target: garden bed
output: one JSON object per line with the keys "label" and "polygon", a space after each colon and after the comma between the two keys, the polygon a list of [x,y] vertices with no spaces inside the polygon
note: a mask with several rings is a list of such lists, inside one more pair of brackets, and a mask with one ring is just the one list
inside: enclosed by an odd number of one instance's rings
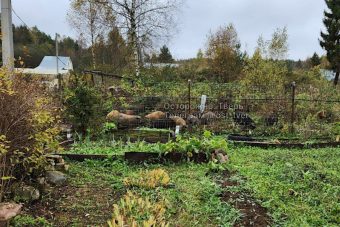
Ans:
{"label": "garden bed", "polygon": [[[165,165],[161,167],[165,171],[170,175],[170,185],[167,187],[158,187],[155,189],[147,189],[139,187],[131,187],[124,184],[125,178],[138,179],[143,172],[160,168],[159,165],[129,165],[120,161],[107,162],[99,161],[87,161],[82,163],[76,162],[70,162],[69,178],[68,185],[56,188],[45,196],[39,201],[26,207],[21,215],[14,222],[12,226],[106,226],[112,215],[113,209],[113,204],[118,204],[128,189],[136,195],[150,198],[151,203],[157,202],[161,197],[167,200],[166,213],[166,221],[172,226],[201,226],[210,227],[226,225],[232,226],[239,217],[238,211],[228,204],[221,201],[219,195],[221,192],[220,187],[214,183],[213,177],[207,175],[208,169],[207,165],[194,165],[184,163],[180,165]],[[147,214],[141,214],[137,218],[144,219]]]}
{"label": "garden bed", "polygon": [[170,130],[164,129],[141,128],[140,128],[138,129],[117,130],[113,132],[114,138],[117,140],[128,141],[133,142],[140,141],[144,141],[150,143],[156,143],[160,142],[161,143],[165,143],[174,138],[174,132]]}
{"label": "garden bed", "polygon": [[293,149],[297,148],[301,149],[306,148],[322,148],[333,147],[335,148],[340,146],[340,142],[330,142],[302,143],[293,142],[289,143],[288,142],[282,143],[267,142],[259,141],[233,141],[232,143],[236,145],[242,145],[255,147],[266,148],[284,148]]}
{"label": "garden bed", "polygon": [[72,160],[76,161],[95,160],[116,160],[121,158],[131,163],[141,163],[145,162],[150,163],[165,163],[169,162],[176,163],[186,162],[187,161],[197,163],[207,163],[209,160],[207,153],[196,153],[192,154],[192,157],[188,157],[188,155],[183,153],[177,152],[168,153],[166,154],[150,152],[127,152],[123,155],[116,155],[94,154],[57,154]]}
{"label": "garden bed", "polygon": [[297,137],[291,138],[273,138],[253,137],[244,135],[232,134],[227,137],[228,141],[229,141],[236,145],[242,145],[255,147],[266,148],[291,148],[289,149],[298,148],[317,148],[336,147],[340,146],[340,141],[338,142],[334,141],[330,138],[315,138],[309,142],[301,142],[302,139]]}
{"label": "garden bed", "polygon": [[154,163],[165,163],[169,162],[176,163],[186,162],[187,161],[197,163],[205,163],[209,162],[209,158],[207,154],[202,152],[203,153],[193,153],[189,158],[187,154],[186,154],[179,152],[175,152],[159,154],[155,153],[147,152],[126,152],[124,157],[126,161],[134,163],[141,163],[145,162]]}
{"label": "garden bed", "polygon": [[119,156],[115,155],[96,154],[69,154],[65,153],[63,154],[57,154],[72,160],[78,161],[93,160],[108,160],[106,159],[113,160],[117,160]]}
{"label": "garden bed", "polygon": [[208,163],[213,152],[218,151],[223,154],[227,149],[227,143],[225,139],[226,138],[213,136],[210,132],[205,132],[203,136],[199,137],[186,137],[178,136],[175,141],[169,141],[164,144],[159,142],[154,144],[151,144],[144,141],[131,142],[117,141],[92,143],[89,141],[84,141],[83,143],[75,144],[64,156],[74,160],[97,159],[102,159],[124,157],[124,159],[130,162],[141,163],[141,162],[160,163],[172,162],[177,163],[187,161],[198,163]]}

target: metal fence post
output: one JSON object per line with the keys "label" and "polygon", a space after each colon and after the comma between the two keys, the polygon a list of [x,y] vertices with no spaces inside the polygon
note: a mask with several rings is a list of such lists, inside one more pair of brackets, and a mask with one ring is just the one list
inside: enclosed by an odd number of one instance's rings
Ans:
{"label": "metal fence post", "polygon": [[290,125],[291,123],[290,128],[290,132],[293,133],[294,133],[294,129],[295,113],[295,100],[296,86],[296,82],[292,82],[291,85],[292,89],[291,104],[291,114]]}
{"label": "metal fence post", "polygon": [[[191,116],[191,81],[189,78],[188,83],[188,106],[189,104],[188,109],[188,113],[186,117],[188,120],[189,116],[190,114]],[[192,127],[189,123],[188,128],[188,129],[191,134],[192,130]]]}
{"label": "metal fence post", "polygon": [[188,115],[192,114],[191,113],[191,81],[189,78],[188,83],[188,106],[189,104],[188,109],[189,112]]}

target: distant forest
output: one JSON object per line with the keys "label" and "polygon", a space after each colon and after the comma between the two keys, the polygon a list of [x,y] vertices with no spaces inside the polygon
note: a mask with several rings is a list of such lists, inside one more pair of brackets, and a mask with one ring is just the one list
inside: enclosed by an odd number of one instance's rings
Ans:
{"label": "distant forest", "polygon": [[[13,25],[14,43],[16,67],[22,67],[33,68],[39,65],[44,56],[50,55],[55,56],[55,38],[39,30],[36,26],[31,28],[22,25],[18,26]],[[107,34],[107,38],[100,34],[95,45],[95,53],[97,61],[97,70],[101,70],[107,72],[120,74],[129,73],[131,66],[132,53],[118,29],[114,29]],[[91,51],[91,47],[86,46],[81,40],[75,40],[70,37],[62,36],[59,41],[59,56],[71,56],[75,71],[80,71],[93,68]],[[144,60],[147,62],[179,63],[181,65],[185,65],[195,63],[198,59],[203,57],[203,55],[196,58],[179,60],[175,61],[172,57],[171,52],[165,45],[156,53],[146,54]],[[287,65],[291,70],[298,69],[308,69],[321,63],[321,58],[316,54],[310,58],[296,61],[290,60],[285,60]],[[162,58],[170,59],[167,61],[162,61]],[[196,72],[190,72],[194,74],[201,74]]]}
{"label": "distant forest", "polygon": [[[55,38],[41,31],[36,27],[29,28],[23,25],[17,26],[13,25],[14,44],[14,48],[16,63],[16,67],[22,67],[33,68],[38,66],[43,58],[43,57],[48,55],[55,56],[56,52],[55,43]],[[127,48],[122,37],[120,35],[117,30],[114,30],[109,33],[108,37],[99,37],[96,48],[96,53],[100,68],[104,68],[103,65],[105,65],[105,71],[111,71],[115,72],[127,64],[126,57]],[[59,56],[67,56],[71,57],[75,70],[77,71],[85,69],[90,69],[92,66],[91,50],[81,42],[70,37],[62,36],[64,37],[59,38]],[[2,54],[1,56],[1,62],[2,60]]]}

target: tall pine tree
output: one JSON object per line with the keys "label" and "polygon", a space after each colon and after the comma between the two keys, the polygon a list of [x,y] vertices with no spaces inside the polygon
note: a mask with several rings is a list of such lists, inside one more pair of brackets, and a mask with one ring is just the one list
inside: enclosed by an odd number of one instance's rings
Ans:
{"label": "tall pine tree", "polygon": [[158,57],[158,61],[161,63],[172,63],[174,61],[169,49],[165,44],[160,50],[160,53]]}
{"label": "tall pine tree", "polygon": [[326,0],[327,7],[329,8],[329,11],[325,11],[324,14],[325,18],[324,18],[323,22],[327,30],[325,33],[321,31],[321,38],[320,43],[321,47],[327,51],[327,58],[331,65],[333,70],[335,70],[336,74],[334,81],[334,85],[337,85],[338,83],[340,71],[340,0]]}
{"label": "tall pine tree", "polygon": [[318,54],[317,55],[316,51],[310,59],[312,68],[313,67],[317,66],[321,64],[321,60]]}

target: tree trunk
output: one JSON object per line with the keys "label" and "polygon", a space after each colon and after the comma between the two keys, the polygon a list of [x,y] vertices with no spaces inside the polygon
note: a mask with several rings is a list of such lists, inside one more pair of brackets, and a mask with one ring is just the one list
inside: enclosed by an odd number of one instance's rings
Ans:
{"label": "tree trunk", "polygon": [[133,45],[134,59],[135,63],[134,61],[135,67],[136,77],[139,77],[140,73],[140,66],[138,50],[138,42],[136,38],[135,37]]}
{"label": "tree trunk", "polygon": [[138,39],[136,31],[136,27],[133,26],[132,29],[134,30],[132,34],[132,44],[134,56],[134,62],[136,77],[139,77],[140,73],[140,63],[139,50],[139,46]]}
{"label": "tree trunk", "polygon": [[340,70],[337,70],[334,81],[334,86],[337,86],[339,79]]}
{"label": "tree trunk", "polygon": [[95,22],[94,17],[95,19],[95,13],[96,13],[93,7],[94,7],[91,1],[90,3],[90,14],[91,12],[90,19],[90,23],[91,41],[91,50],[92,58],[93,68],[95,71],[96,67],[96,61],[95,44]]}
{"label": "tree trunk", "polygon": [[95,71],[96,67],[96,62],[95,49],[94,44],[92,44],[91,50],[92,58],[93,68]]}
{"label": "tree trunk", "polygon": [[140,66],[139,47],[139,43],[137,31],[136,12],[136,7],[135,9],[136,4],[136,0],[133,0],[130,12],[130,22],[131,28],[130,33],[130,37],[132,44],[133,51],[134,57],[134,62],[136,77],[139,77],[140,73]]}

